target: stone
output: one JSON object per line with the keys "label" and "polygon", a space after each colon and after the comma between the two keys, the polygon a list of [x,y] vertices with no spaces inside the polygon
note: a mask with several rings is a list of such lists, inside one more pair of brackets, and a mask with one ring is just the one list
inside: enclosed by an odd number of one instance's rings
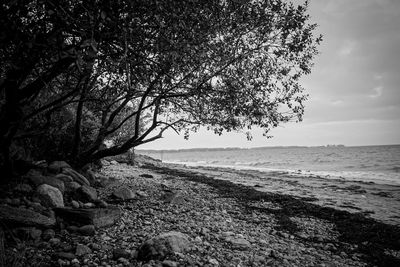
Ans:
{"label": "stone", "polygon": [[107,208],[108,207],[108,203],[107,202],[103,200],[99,200],[98,202],[97,200],[97,205],[101,208]]}
{"label": "stone", "polygon": [[55,246],[56,246],[60,245],[61,241],[59,238],[56,238],[54,237],[52,238],[48,241],[50,245]]}
{"label": "stone", "polygon": [[59,180],[63,181],[65,183],[73,182],[73,178],[71,176],[64,174],[60,173],[55,176],[54,177]]}
{"label": "stone", "polygon": [[87,178],[91,185],[92,183],[92,186],[95,182],[97,178],[95,173],[90,169],[88,169],[85,173],[86,178]]}
{"label": "stone", "polygon": [[72,260],[76,258],[76,257],[73,253],[63,252],[58,252],[53,254],[54,256],[55,257],[61,259]]}
{"label": "stone", "polygon": [[116,165],[119,163],[117,161],[113,160],[112,159],[109,163],[112,165]]}
{"label": "stone", "polygon": [[18,184],[18,185],[14,187],[14,191],[21,193],[28,194],[32,192],[33,191],[32,187],[28,184],[24,183],[20,184]]}
{"label": "stone", "polygon": [[162,266],[165,267],[177,267],[178,265],[178,263],[174,261],[169,260],[165,260],[162,262]]}
{"label": "stone", "polygon": [[167,255],[175,253],[182,253],[186,251],[190,248],[191,244],[190,245],[189,238],[184,234],[179,232],[171,231],[152,238],[146,241],[139,247],[138,252],[138,259],[143,261],[154,260],[163,260]]}
{"label": "stone", "polygon": [[71,182],[69,182],[65,183],[65,188],[66,192],[74,192],[79,188],[82,186],[78,183],[74,181]]}
{"label": "stone", "polygon": [[48,228],[55,226],[56,222],[55,218],[50,218],[39,213],[28,209],[17,207],[4,206],[0,206],[0,221],[6,225],[15,225],[32,226]]}
{"label": "stone", "polygon": [[41,201],[41,203],[47,206],[52,207],[64,207],[63,195],[62,194],[60,190],[54,187],[47,184],[42,184],[37,188],[36,192]]}
{"label": "stone", "polygon": [[141,174],[138,176],[145,178],[154,178],[153,175],[147,174]]}
{"label": "stone", "polygon": [[58,179],[53,176],[54,177],[49,176],[37,175],[35,176],[29,176],[29,181],[37,187],[43,184],[46,184],[54,187],[58,189],[62,192],[66,191],[65,190],[65,186],[64,182]]}
{"label": "stone", "polygon": [[93,225],[96,227],[104,227],[113,225],[120,217],[121,213],[120,209],[114,206],[110,206],[106,208],[82,209],[74,209],[66,207],[67,208],[58,208],[54,209],[57,216],[62,218],[66,222],[71,225]]}
{"label": "stone", "polygon": [[83,235],[88,236],[92,236],[94,235],[96,231],[94,225],[85,225],[83,226],[79,228],[78,227],[78,232]]}
{"label": "stone", "polygon": [[219,263],[216,259],[212,258],[211,257],[208,261],[211,265],[218,266],[219,264]]}
{"label": "stone", "polygon": [[76,248],[76,250],[75,255],[77,256],[81,256],[92,253],[92,250],[87,246],[82,244],[78,244]]}
{"label": "stone", "polygon": [[90,184],[88,180],[82,175],[76,171],[70,168],[64,168],[62,171],[62,173],[70,176],[74,179],[73,180],[81,185],[85,185],[90,186]]}
{"label": "stone", "polygon": [[119,248],[112,250],[113,259],[118,260],[116,259],[123,258],[128,259],[132,256],[131,255],[130,251],[123,249]]}
{"label": "stone", "polygon": [[137,195],[142,198],[144,198],[148,197],[148,194],[142,191],[136,191],[136,195]]}
{"label": "stone", "polygon": [[127,187],[123,187],[116,190],[112,193],[112,196],[118,199],[123,200],[128,200],[136,198],[136,196],[134,192],[128,188]]}
{"label": "stone", "polygon": [[20,227],[14,229],[14,232],[16,236],[23,240],[32,239],[32,240],[36,240],[40,239],[42,232],[41,230],[34,227]]}
{"label": "stone", "polygon": [[98,198],[96,189],[90,186],[83,185],[77,189],[75,194],[77,199],[81,201],[88,202],[95,202],[97,199]]}
{"label": "stone", "polygon": [[174,192],[168,191],[164,194],[163,199],[163,200],[166,204],[167,203],[175,205],[181,205],[185,203],[186,201],[183,196],[181,192]]}
{"label": "stone", "polygon": [[45,241],[47,241],[55,237],[55,231],[52,229],[46,229],[42,234],[42,239]]}
{"label": "stone", "polygon": [[48,168],[48,171],[54,173],[59,173],[65,168],[71,168],[71,166],[67,163],[64,161],[54,161],[50,163],[47,168]]}
{"label": "stone", "polygon": [[95,206],[95,204],[91,202],[88,202],[83,204],[83,208],[90,209],[90,208],[94,208]]}
{"label": "stone", "polygon": [[71,201],[71,206],[76,209],[78,209],[80,206],[78,202],[74,200]]}
{"label": "stone", "polygon": [[250,248],[251,246],[250,242],[243,238],[239,238],[229,237],[225,240],[230,243],[231,243],[233,248],[235,249],[242,250],[246,250]]}

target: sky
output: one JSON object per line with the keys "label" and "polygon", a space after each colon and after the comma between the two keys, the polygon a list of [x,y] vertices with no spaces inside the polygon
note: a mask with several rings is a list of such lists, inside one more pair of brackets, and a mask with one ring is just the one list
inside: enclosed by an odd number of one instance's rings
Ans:
{"label": "sky", "polygon": [[[331,144],[343,144],[349,146],[400,144],[400,0],[310,0],[309,12],[312,21],[319,25],[317,32],[323,34],[324,40],[319,48],[320,54],[316,57],[313,72],[300,82],[309,95],[309,100],[305,103],[306,109],[303,122],[283,124],[269,133],[275,137],[269,139],[263,138],[261,130],[253,130],[253,141],[248,141],[243,133],[226,133],[221,136],[203,130],[190,136],[189,140],[184,140],[183,135],[178,135],[173,131],[165,132],[163,139],[138,147],[138,149],[177,149],[207,147],[249,147],[272,146],[315,146]],[[294,0],[295,3],[302,3],[302,0]]]}

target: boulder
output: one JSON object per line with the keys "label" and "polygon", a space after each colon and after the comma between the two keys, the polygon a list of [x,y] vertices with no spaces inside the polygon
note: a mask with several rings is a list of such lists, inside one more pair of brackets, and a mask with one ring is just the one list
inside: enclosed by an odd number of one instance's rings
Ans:
{"label": "boulder", "polygon": [[56,188],[62,192],[66,191],[65,190],[65,187],[64,182],[54,177],[49,176],[37,175],[33,175],[35,176],[30,176],[28,177],[29,181],[37,187],[43,184],[46,184]]}
{"label": "boulder", "polygon": [[160,235],[150,239],[146,241],[139,247],[138,252],[138,259],[143,261],[154,260],[163,260],[168,255],[175,253],[182,253],[186,251],[190,248],[191,244],[190,244],[189,239],[185,234],[178,232],[172,231],[170,232],[164,233]]}
{"label": "boulder", "polygon": [[128,188],[127,187],[123,187],[116,190],[112,193],[112,196],[118,199],[123,200],[127,200],[136,198],[136,196],[134,192]]}
{"label": "boulder", "polygon": [[83,202],[95,202],[97,199],[97,192],[95,188],[89,186],[83,185],[77,189],[75,194],[77,199]]}
{"label": "boulder", "polygon": [[71,168],[71,166],[67,163],[64,161],[52,161],[48,166],[48,171],[54,173],[59,173],[65,168]]}
{"label": "boulder", "polygon": [[41,203],[47,206],[52,207],[64,207],[63,195],[62,194],[60,190],[55,187],[51,186],[47,184],[43,184],[38,187],[36,191],[38,196],[41,201]]}
{"label": "boulder", "polygon": [[0,206],[0,221],[6,225],[13,225],[30,226],[43,227],[47,228],[55,226],[56,222],[55,218],[51,218],[43,215],[37,212],[27,209],[14,207],[4,206]]}
{"label": "boulder", "polygon": [[81,185],[85,185],[90,186],[90,184],[88,180],[82,175],[76,171],[70,168],[64,168],[62,171],[62,173],[70,176],[74,179],[73,180]]}
{"label": "boulder", "polygon": [[95,183],[96,179],[97,178],[95,173],[90,169],[88,169],[85,173],[86,178],[87,178],[90,183],[91,184],[93,185]]}
{"label": "boulder", "polygon": [[58,208],[54,209],[57,216],[62,218],[66,222],[71,225],[93,225],[96,227],[104,227],[112,225],[120,218],[120,209],[116,207],[110,206],[106,208],[83,209],[63,208]]}

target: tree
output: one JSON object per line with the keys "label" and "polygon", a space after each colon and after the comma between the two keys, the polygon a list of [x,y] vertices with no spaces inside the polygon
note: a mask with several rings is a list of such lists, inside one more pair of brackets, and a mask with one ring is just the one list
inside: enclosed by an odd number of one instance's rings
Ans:
{"label": "tree", "polygon": [[[255,126],[263,128],[266,135],[271,128],[288,121],[302,119],[306,97],[299,83],[300,76],[310,73],[313,58],[317,53],[317,46],[321,40],[321,36],[313,37],[316,25],[308,23],[307,4],[296,6],[283,0],[263,1],[250,0],[176,1],[67,1],[63,4],[50,4],[45,1],[31,1],[27,8],[20,0],[1,5],[7,16],[1,21],[4,26],[0,54],[2,61],[1,104],[0,123],[3,127],[0,135],[4,159],[11,143],[27,122],[26,106],[32,115],[29,119],[55,115],[56,110],[67,108],[74,110],[74,129],[71,135],[73,145],[69,155],[78,166],[106,156],[123,153],[134,147],[161,138],[164,131],[170,128],[185,135],[203,125],[218,134],[228,131],[245,131],[250,139],[250,129]],[[82,138],[83,121],[90,114],[94,125],[89,138]],[[103,142],[111,138],[118,140],[110,147],[104,147]],[[31,42],[41,36],[41,42]]]}

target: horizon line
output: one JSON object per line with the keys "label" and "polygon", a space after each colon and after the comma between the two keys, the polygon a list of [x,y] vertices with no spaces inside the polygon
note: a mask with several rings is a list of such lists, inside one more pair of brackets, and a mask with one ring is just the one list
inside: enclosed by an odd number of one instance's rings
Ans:
{"label": "horizon line", "polygon": [[400,142],[399,144],[395,144],[365,145],[351,145],[337,144],[317,145],[313,145],[309,146],[305,145],[286,145],[268,146],[246,147],[198,147],[188,148],[166,149],[136,149],[134,150],[138,152],[143,151],[147,152],[152,151],[158,152],[165,151],[183,151],[204,150],[249,150],[254,149],[275,148],[308,148],[329,147],[362,147],[383,146],[400,146]]}

